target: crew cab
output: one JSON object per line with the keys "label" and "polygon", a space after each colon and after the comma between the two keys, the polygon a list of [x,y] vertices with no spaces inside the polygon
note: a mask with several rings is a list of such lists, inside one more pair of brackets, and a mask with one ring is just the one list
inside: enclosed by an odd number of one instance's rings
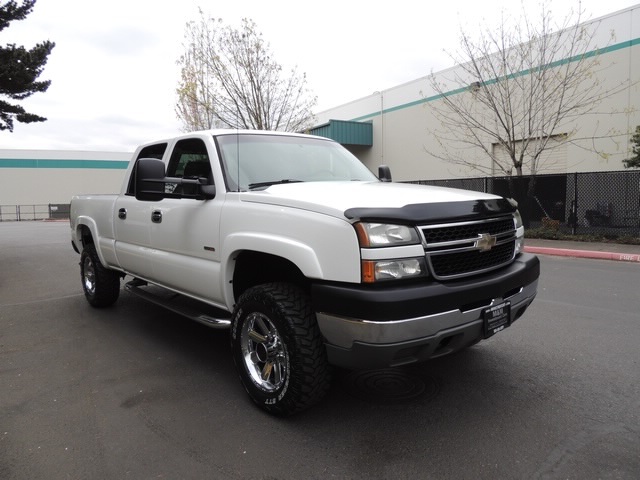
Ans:
{"label": "crew cab", "polygon": [[514,200],[477,192],[392,182],[388,169],[382,166],[377,177],[340,144],[325,138],[299,134],[240,130],[216,130],[191,133],[142,145],[135,151],[119,194],[73,196],[70,217],[72,246],[81,256],[81,279],[85,297],[93,307],[110,307],[119,297],[122,279],[128,278],[125,289],[208,326],[229,329],[233,356],[241,382],[253,401],[268,412],[285,416],[309,407],[321,400],[330,386],[331,365],[352,369],[392,367],[430,360],[466,348],[511,326],[524,313],[536,295],[540,264],[536,256],[523,252],[524,229]]}

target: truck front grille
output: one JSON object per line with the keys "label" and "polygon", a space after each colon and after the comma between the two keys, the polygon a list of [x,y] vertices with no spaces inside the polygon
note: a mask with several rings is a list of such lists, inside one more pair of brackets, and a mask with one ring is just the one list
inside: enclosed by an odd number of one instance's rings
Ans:
{"label": "truck front grille", "polygon": [[516,231],[513,218],[509,216],[479,221],[465,222],[450,224],[426,226],[420,228],[423,238],[427,262],[434,278],[442,280],[466,277],[498,268],[507,265],[513,261],[515,254]]}

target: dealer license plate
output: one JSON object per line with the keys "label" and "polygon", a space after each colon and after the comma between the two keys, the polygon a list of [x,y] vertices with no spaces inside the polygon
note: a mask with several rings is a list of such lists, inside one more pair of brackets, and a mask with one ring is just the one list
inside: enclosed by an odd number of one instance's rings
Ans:
{"label": "dealer license plate", "polygon": [[510,318],[511,305],[509,301],[504,302],[484,310],[483,314],[484,324],[484,338],[488,338],[508,327],[511,323]]}

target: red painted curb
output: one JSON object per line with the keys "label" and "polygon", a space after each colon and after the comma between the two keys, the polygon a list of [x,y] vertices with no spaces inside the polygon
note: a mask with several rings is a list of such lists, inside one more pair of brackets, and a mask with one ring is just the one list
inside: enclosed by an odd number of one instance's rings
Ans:
{"label": "red painted curb", "polygon": [[640,262],[640,255],[638,254],[619,253],[595,251],[579,250],[542,247],[525,246],[523,251],[531,253],[549,255],[566,256],[580,258],[602,259],[619,261],[636,262]]}

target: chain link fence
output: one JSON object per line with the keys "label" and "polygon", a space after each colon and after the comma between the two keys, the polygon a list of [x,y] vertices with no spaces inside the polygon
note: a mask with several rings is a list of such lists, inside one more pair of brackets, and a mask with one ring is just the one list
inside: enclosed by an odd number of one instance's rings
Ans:
{"label": "chain link fence", "polygon": [[[570,234],[589,234],[613,237],[629,236],[640,237],[640,170],[580,173],[512,177],[487,177],[435,180],[417,180],[408,183],[458,188],[495,194],[516,199],[526,226],[530,228],[546,228]],[[49,220],[69,218],[69,204],[46,204],[42,205],[0,205],[0,221]]]}
{"label": "chain link fence", "polygon": [[570,234],[584,234],[617,237],[625,236],[640,237],[640,171],[634,170],[622,171],[579,173],[513,177],[488,177],[441,180],[421,180],[408,183],[460,188],[495,194],[516,199],[525,224],[529,228],[546,228]]}
{"label": "chain link fence", "polygon": [[0,221],[22,221],[45,220],[50,220],[69,219],[70,204],[41,204],[39,205],[0,205]]}

